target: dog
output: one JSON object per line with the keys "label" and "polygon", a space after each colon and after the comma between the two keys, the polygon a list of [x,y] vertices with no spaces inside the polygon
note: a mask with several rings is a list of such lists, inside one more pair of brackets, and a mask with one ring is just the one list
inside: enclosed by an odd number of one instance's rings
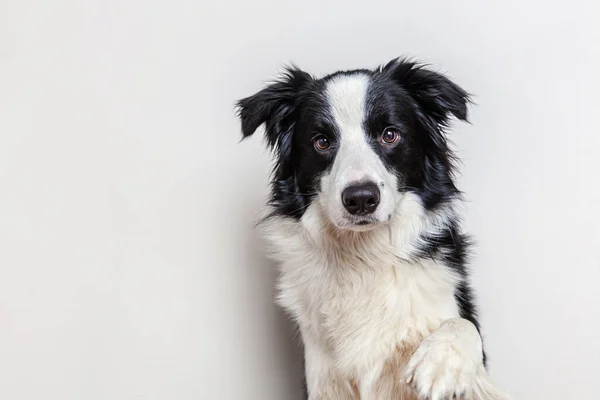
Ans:
{"label": "dog", "polygon": [[235,103],[244,139],[264,125],[266,142],[275,155],[270,198],[259,226],[269,255],[279,266],[277,302],[297,324],[304,348],[306,385],[309,400],[430,399],[505,399],[510,398],[496,387],[488,375],[473,291],[469,283],[468,260],[471,239],[463,233],[458,208],[462,199],[454,178],[456,160],[445,133],[453,120],[466,121],[472,96],[447,77],[427,65],[404,58],[397,58],[374,69],[341,70],[318,79],[291,64],[280,77],[255,94]]}

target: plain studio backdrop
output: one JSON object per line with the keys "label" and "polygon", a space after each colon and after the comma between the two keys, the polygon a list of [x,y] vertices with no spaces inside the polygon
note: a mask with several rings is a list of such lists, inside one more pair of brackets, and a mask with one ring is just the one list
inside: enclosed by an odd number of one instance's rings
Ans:
{"label": "plain studio backdrop", "polygon": [[233,109],[234,101],[257,91],[290,61],[319,76],[337,69],[375,67],[401,54],[416,57],[445,72],[476,97],[469,124],[456,124],[452,137],[464,162],[459,184],[466,193],[466,226],[478,241],[473,265],[492,377],[519,400],[597,399],[600,392],[600,305],[599,153],[600,33],[593,1],[339,1],[225,0],[209,2],[194,0],[55,0],[1,0],[0,5],[0,398],[7,400],[193,400],[300,400],[302,363],[293,332],[272,302],[274,268],[263,256],[252,228],[267,193],[269,156],[258,135],[243,143]]}

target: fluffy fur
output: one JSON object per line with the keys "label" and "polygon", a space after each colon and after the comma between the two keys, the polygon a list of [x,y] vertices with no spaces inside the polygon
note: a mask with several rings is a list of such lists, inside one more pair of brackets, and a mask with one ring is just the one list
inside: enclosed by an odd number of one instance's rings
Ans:
{"label": "fluffy fur", "polygon": [[[269,254],[279,264],[278,302],[298,324],[305,350],[306,378],[309,400],[427,399],[440,400],[448,398],[481,399],[507,398],[489,381],[474,300],[468,280],[467,259],[470,241],[461,231],[457,208],[461,196],[453,181],[454,158],[444,132],[452,117],[466,121],[469,94],[444,76],[408,60],[396,59],[375,70],[342,71],[317,79],[294,67],[260,92],[237,103],[244,137],[250,136],[264,123],[267,143],[275,152],[271,198],[260,226]],[[359,187],[360,197],[346,195],[351,187]],[[357,203],[372,205],[357,212]]]}

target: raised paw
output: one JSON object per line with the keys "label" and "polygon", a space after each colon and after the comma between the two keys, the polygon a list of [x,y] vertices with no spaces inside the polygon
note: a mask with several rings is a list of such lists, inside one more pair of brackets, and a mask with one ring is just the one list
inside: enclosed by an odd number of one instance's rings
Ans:
{"label": "raised paw", "polygon": [[473,324],[463,319],[456,318],[444,322],[439,329],[423,340],[411,358],[407,366],[405,378],[407,383],[411,385],[420,399],[435,400],[457,399],[472,400],[474,394],[478,371],[483,368],[482,342],[478,332]]}

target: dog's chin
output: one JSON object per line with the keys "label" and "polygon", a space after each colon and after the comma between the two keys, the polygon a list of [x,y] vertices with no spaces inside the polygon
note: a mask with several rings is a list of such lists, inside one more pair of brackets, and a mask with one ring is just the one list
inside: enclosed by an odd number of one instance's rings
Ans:
{"label": "dog's chin", "polygon": [[339,221],[334,221],[334,225],[340,230],[344,231],[359,232],[365,232],[373,230],[381,226],[384,222],[376,219],[370,218],[344,218]]}

